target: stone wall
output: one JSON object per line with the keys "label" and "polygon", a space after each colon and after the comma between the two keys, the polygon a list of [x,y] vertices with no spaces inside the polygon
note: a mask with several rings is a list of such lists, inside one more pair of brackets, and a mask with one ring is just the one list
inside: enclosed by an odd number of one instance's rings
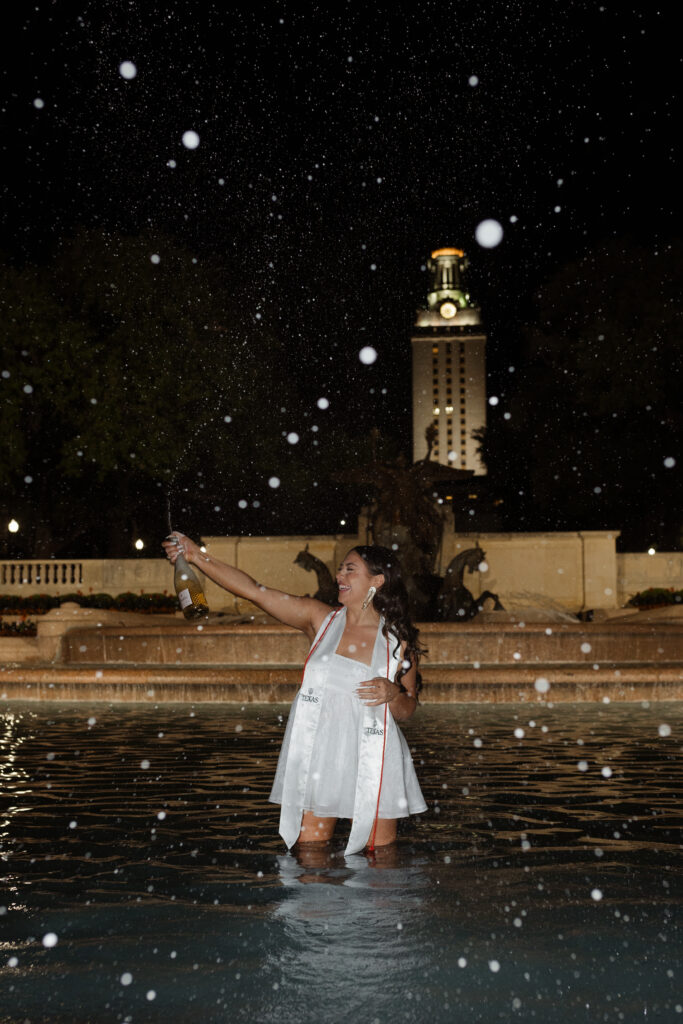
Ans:
{"label": "stone wall", "polygon": [[619,533],[615,531],[586,531],[580,532],[529,533],[456,534],[446,538],[442,559],[441,573],[445,572],[451,558],[467,548],[478,546],[485,551],[487,570],[466,575],[464,582],[476,598],[486,589],[497,593],[506,609],[518,610],[532,607],[576,612],[582,610],[617,607],[617,558],[615,544]]}
{"label": "stone wall", "polygon": [[[487,570],[466,575],[465,583],[476,598],[486,589],[498,593],[507,610],[534,608],[570,612],[621,607],[635,592],[654,586],[683,588],[683,553],[616,554],[617,531],[585,531],[581,532],[534,533],[446,534],[437,570],[442,575],[453,556],[478,544],[485,551]],[[64,594],[70,593],[173,592],[173,575],[169,563],[162,557],[153,559],[87,560],[21,560],[0,562],[0,593],[28,595],[39,593]],[[363,536],[203,537],[208,551],[270,586],[296,594],[314,594],[317,589],[317,577],[294,564],[297,554],[308,545],[309,552],[322,560],[333,574],[341,558],[353,545],[366,542]],[[254,612],[253,605],[235,598],[207,580],[205,589],[211,609],[247,614]]]}
{"label": "stone wall", "polygon": [[[319,586],[315,573],[307,571],[294,563],[297,556],[308,544],[308,552],[323,561],[334,577],[337,566],[343,557],[359,540],[357,536],[335,535],[336,536],[234,537],[202,537],[208,553],[242,570],[259,582],[265,583],[272,588],[299,595],[314,595]],[[233,596],[206,578],[206,595],[210,608],[243,614],[254,612],[254,605]]]}
{"label": "stone wall", "polygon": [[[451,560],[464,550],[480,545],[486,555],[487,570],[466,575],[464,583],[476,598],[486,589],[496,592],[507,610],[538,608],[577,613],[580,609],[617,608],[617,578],[616,531],[592,531],[577,533],[544,533],[452,534],[445,538],[438,571],[443,574]],[[322,560],[333,574],[339,561],[354,544],[365,542],[365,538],[339,535],[335,537],[203,538],[208,551],[216,557],[238,567],[256,579],[278,589],[297,594],[313,594],[317,587],[316,576],[293,564],[297,554],[308,543],[310,552]],[[253,606],[228,594],[207,580],[207,599],[211,607],[242,613],[253,611]]]}
{"label": "stone wall", "polygon": [[653,556],[646,553],[625,553],[617,556],[618,568],[618,600],[620,605],[625,604],[635,593],[654,587],[683,589],[683,552],[656,552]]}

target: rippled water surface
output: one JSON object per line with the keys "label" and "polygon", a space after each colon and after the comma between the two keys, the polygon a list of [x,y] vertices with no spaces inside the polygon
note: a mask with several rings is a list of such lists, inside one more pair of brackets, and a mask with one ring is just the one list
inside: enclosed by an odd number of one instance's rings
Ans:
{"label": "rippled water surface", "polygon": [[2,876],[0,895],[0,1022],[317,1022],[494,1022],[683,1021],[681,918],[682,886],[683,705],[434,705],[423,708],[405,728],[430,810],[400,829],[397,847],[375,858],[343,857],[345,826],[332,848],[297,856],[286,855],[277,833],[278,808],[266,802],[288,708],[278,705],[128,705],[5,702],[0,713]]}

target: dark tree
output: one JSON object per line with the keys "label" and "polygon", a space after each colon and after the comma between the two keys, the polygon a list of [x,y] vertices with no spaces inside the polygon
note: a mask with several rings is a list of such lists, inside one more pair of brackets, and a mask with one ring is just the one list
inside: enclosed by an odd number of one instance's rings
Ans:
{"label": "dark tree", "polygon": [[304,350],[291,351],[270,304],[254,305],[253,288],[231,265],[198,258],[168,237],[127,237],[83,230],[37,266],[16,267],[6,264],[0,274],[0,300],[6,313],[0,398],[0,480],[5,498],[1,512],[19,519],[23,529],[15,553],[41,557],[53,554],[97,557],[132,554],[136,535],[153,542],[167,529],[166,498],[170,498],[173,525],[193,534],[337,532],[345,519],[350,531],[365,494],[338,481],[339,470],[369,458],[369,437],[362,424],[335,426],[306,391],[310,366]]}
{"label": "dark tree", "polygon": [[217,267],[197,260],[169,239],[125,238],[82,232],[39,268],[5,268],[0,278],[0,296],[6,315],[0,429],[5,440],[0,457],[0,475],[8,500],[28,525],[26,548],[38,556],[93,548],[99,553],[130,554],[133,533],[155,522],[157,535],[163,527],[164,494],[169,491],[178,514],[185,505],[193,527],[218,496],[237,489],[247,474],[267,471],[262,454],[276,435],[277,418],[267,414],[282,383],[282,347],[271,331],[246,315],[238,291]]}

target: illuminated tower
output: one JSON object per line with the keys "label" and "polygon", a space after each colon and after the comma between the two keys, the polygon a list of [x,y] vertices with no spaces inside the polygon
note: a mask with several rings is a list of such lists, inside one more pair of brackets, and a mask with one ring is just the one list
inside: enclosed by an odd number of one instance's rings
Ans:
{"label": "illuminated tower", "polygon": [[432,453],[434,460],[453,468],[474,470],[475,475],[484,475],[486,470],[477,453],[479,443],[472,436],[473,431],[486,425],[485,333],[481,327],[480,309],[470,298],[463,277],[467,264],[463,251],[455,248],[441,248],[432,252],[428,265],[430,284],[426,308],[419,310],[412,338],[413,424],[413,461],[424,458],[427,450],[425,430],[432,423],[437,427],[438,433]]}

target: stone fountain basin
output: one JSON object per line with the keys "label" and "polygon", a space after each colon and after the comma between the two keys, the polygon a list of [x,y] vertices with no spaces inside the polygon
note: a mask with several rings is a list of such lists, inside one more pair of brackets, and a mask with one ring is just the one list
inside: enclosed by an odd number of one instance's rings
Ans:
{"label": "stone fountain basin", "polygon": [[[5,666],[0,678],[0,693],[8,697],[127,700],[186,700],[289,701],[297,691],[308,644],[302,633],[263,617],[262,621],[226,621],[220,617],[201,624],[181,618],[113,613],[116,621],[104,621],[103,613],[68,615],[68,611],[49,630],[52,654],[15,667]],[[683,620],[678,609],[658,609],[595,622],[537,621],[530,611],[495,613],[495,621],[479,618],[467,623],[425,623],[419,628],[428,652],[421,663],[424,701],[648,700],[653,699],[683,699]],[[539,677],[549,681],[550,692],[538,692],[535,685]]]}

